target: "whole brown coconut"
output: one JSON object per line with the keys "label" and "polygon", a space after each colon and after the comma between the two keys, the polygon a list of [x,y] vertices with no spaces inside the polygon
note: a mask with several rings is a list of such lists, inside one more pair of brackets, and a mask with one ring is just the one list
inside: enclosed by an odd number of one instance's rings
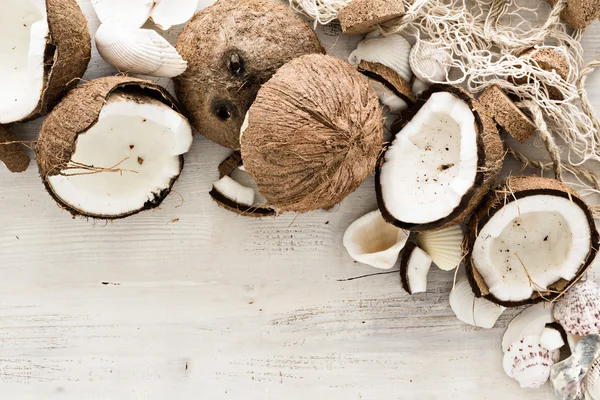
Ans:
{"label": "whole brown coconut", "polygon": [[196,14],[178,39],[177,50],[188,63],[188,68],[185,73],[175,79],[176,92],[193,125],[201,134],[220,145],[234,149],[240,149],[239,134],[246,113],[254,100],[259,89],[280,67],[292,59],[305,54],[325,52],[310,27],[280,2],[271,0],[220,0],[214,5]]}
{"label": "whole brown coconut", "polygon": [[282,67],[269,82],[262,87],[248,114],[248,124],[241,136],[242,156],[246,171],[256,181],[259,191],[273,207],[282,211],[305,212],[320,209],[329,209],[349,195],[373,172],[383,144],[383,119],[377,96],[365,77],[350,65],[334,57],[319,55],[305,55],[294,60]]}

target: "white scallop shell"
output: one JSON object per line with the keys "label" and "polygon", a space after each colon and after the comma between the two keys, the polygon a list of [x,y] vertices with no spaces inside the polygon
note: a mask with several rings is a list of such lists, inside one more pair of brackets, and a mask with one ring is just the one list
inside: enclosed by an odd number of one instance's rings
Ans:
{"label": "white scallop shell", "polygon": [[518,381],[522,388],[539,388],[549,379],[552,366],[560,360],[560,350],[551,351],[544,348],[539,344],[539,337],[534,336],[527,336],[516,341],[510,346],[503,359],[503,367],[506,374],[510,377]]}
{"label": "white scallop shell", "polygon": [[430,255],[436,265],[441,269],[445,271],[450,271],[457,267],[463,259],[463,243],[464,235],[462,229],[459,225],[455,225],[448,228],[437,231],[418,233],[417,240],[418,246]]}
{"label": "white scallop shell", "polygon": [[600,288],[597,284],[590,280],[576,283],[569,291],[556,302],[554,310],[554,318],[562,325],[566,332],[581,336],[585,336],[591,333],[600,333]]}
{"label": "white scallop shell", "polygon": [[155,4],[151,12],[150,17],[156,25],[163,30],[169,30],[172,26],[184,24],[189,21],[193,16],[198,6],[198,0],[155,0]]}
{"label": "white scallop shell", "polygon": [[441,45],[419,40],[412,48],[409,57],[409,62],[411,69],[417,78],[422,81],[429,84],[438,83],[442,83],[448,81],[447,73],[449,73],[452,60],[451,56],[447,49]]}
{"label": "white scallop shell", "polygon": [[466,276],[463,276],[456,284],[450,294],[449,301],[451,308],[459,320],[470,325],[487,329],[492,329],[497,320],[506,308],[495,304],[483,298],[476,298]]}
{"label": "white scallop shell", "polygon": [[409,57],[411,46],[405,38],[397,34],[384,37],[374,37],[368,38],[360,42],[356,50],[349,56],[348,60],[352,65],[357,66],[363,61],[378,63],[384,65],[398,73],[408,83],[412,78],[412,73],[409,62]]}
{"label": "white scallop shell", "polygon": [[96,44],[99,52],[103,59],[120,71],[162,77],[174,77],[183,73],[187,68],[187,64],[172,45],[155,31],[147,29],[128,29],[102,24],[96,34]]}
{"label": "white scallop shell", "polygon": [[[558,363],[552,367],[551,372],[550,379],[553,391],[559,400],[585,400],[585,386],[584,382],[589,369],[592,364],[600,355],[600,335],[596,334],[592,334],[585,337],[578,342],[573,349],[571,356],[563,361]],[[591,381],[596,378],[590,378]],[[591,386],[596,383],[590,383]]]}
{"label": "white scallop shell", "polygon": [[155,2],[152,0],[92,0],[92,4],[101,23],[130,28],[141,28],[148,19]]}
{"label": "white scallop shell", "polygon": [[381,269],[389,269],[393,267],[399,256],[400,252],[407,242],[409,236],[407,232],[388,223],[384,220],[379,210],[377,210],[365,215],[354,222],[349,226],[344,235],[343,243],[351,257],[357,261]]}
{"label": "white scallop shell", "polygon": [[590,365],[585,378],[585,389],[586,399],[595,400],[600,400],[600,359],[596,358]]}
{"label": "white scallop shell", "polygon": [[547,324],[553,322],[552,309],[550,305],[543,303],[539,303],[525,309],[511,320],[503,336],[502,343],[502,348],[503,352],[507,352],[512,343],[526,336],[535,336],[540,338]]}

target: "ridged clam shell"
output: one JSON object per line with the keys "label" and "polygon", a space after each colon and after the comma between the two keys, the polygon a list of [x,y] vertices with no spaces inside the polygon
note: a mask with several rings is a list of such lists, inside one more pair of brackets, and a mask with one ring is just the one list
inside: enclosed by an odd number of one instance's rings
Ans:
{"label": "ridged clam shell", "polygon": [[466,276],[463,276],[456,284],[450,294],[449,301],[451,308],[459,320],[470,325],[487,329],[492,329],[497,320],[505,308],[497,305],[483,298],[476,298]]}
{"label": "ridged clam shell", "polygon": [[92,4],[101,23],[130,28],[141,28],[148,19],[155,2],[152,0],[92,0]]}
{"label": "ridged clam shell", "polygon": [[386,37],[374,37],[368,38],[359,43],[357,49],[349,56],[348,61],[353,65],[357,66],[363,61],[378,63],[384,65],[398,73],[405,81],[410,82],[413,76],[409,62],[409,57],[411,46],[407,40],[400,35],[391,35]]}
{"label": "ridged clam shell", "polygon": [[539,337],[535,335],[531,335],[520,339],[513,343],[505,354],[503,360],[503,365],[505,373],[510,377],[518,381],[522,388],[539,388],[549,379],[552,366],[560,360],[560,350],[550,351],[542,347],[539,343]]}
{"label": "ridged clam shell", "polygon": [[172,45],[155,31],[147,29],[130,29],[102,24],[96,34],[96,44],[100,54],[107,62],[123,72],[163,77],[174,77],[180,75],[187,69],[187,64]]}
{"label": "ridged clam shell", "polygon": [[600,287],[590,279],[576,284],[562,297],[556,302],[554,310],[554,318],[562,325],[566,332],[581,336],[585,336],[591,333],[600,333]]}
{"label": "ridged clam shell", "polygon": [[600,335],[596,334],[591,334],[580,340],[575,346],[570,357],[552,367],[550,378],[552,388],[558,400],[585,400],[585,385],[586,376],[591,365],[600,355]]}
{"label": "ridged clam shell", "polygon": [[400,252],[405,245],[409,236],[407,232],[388,223],[384,220],[379,210],[367,214],[354,222],[349,226],[344,235],[343,243],[351,257],[357,261],[381,269],[388,269],[392,268],[398,259]]}
{"label": "ridged clam shell", "polygon": [[451,55],[443,46],[424,41],[418,41],[412,48],[409,57],[410,68],[418,79],[426,83],[433,84],[447,81],[447,73],[449,72],[452,59]]}
{"label": "ridged clam shell", "polygon": [[588,371],[585,378],[585,388],[586,398],[593,400],[600,400],[600,359],[596,358],[589,367]]}
{"label": "ridged clam shell", "polygon": [[458,224],[442,230],[422,233],[417,236],[417,242],[420,248],[424,250],[432,258],[434,263],[442,270],[449,271],[457,267],[463,259],[463,243],[464,235],[462,229]]}

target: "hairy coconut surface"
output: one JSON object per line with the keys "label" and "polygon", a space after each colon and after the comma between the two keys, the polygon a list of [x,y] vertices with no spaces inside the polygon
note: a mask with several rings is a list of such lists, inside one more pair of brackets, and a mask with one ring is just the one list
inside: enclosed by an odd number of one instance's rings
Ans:
{"label": "hairy coconut surface", "polygon": [[535,177],[510,177],[500,187],[490,192],[471,219],[467,232],[468,250],[466,261],[466,271],[475,295],[484,297],[497,304],[512,307],[553,299],[570,287],[571,283],[579,279],[592,263],[597,255],[599,238],[590,209],[574,190],[557,180]]}
{"label": "hairy coconut surface", "polygon": [[175,79],[176,93],[195,128],[204,136],[220,145],[234,149],[240,149],[239,135],[245,116],[259,89],[284,63],[304,54],[324,52],[316,36],[309,26],[280,2],[269,0],[222,0],[195,15],[178,39],[177,50],[188,63],[188,71]]}
{"label": "hairy coconut surface", "polygon": [[[52,177],[67,176],[64,171],[73,170],[73,158],[77,150],[81,135],[91,134],[101,118],[101,112],[114,100],[126,100],[135,107],[135,103],[166,107],[173,111],[172,115],[165,115],[164,124],[176,125],[178,120],[185,121],[179,113],[175,101],[166,90],[152,82],[130,77],[107,77],[94,80],[72,90],[50,114],[42,126],[36,148],[37,161],[41,177],[47,189],[57,202],[73,213],[100,218],[121,218],[159,205],[169,193],[183,166],[183,156],[176,155],[177,165],[169,167],[173,171],[170,182],[140,208],[119,213],[105,213],[78,208],[56,194],[53,188]],[[181,147],[171,141],[164,143],[157,139],[156,143],[148,145],[153,153],[172,152],[170,146]],[[125,135],[139,131],[139,127],[132,126],[128,120],[119,122],[111,130],[120,130]],[[100,146],[101,138],[97,144],[99,153],[112,151],[111,144],[117,142],[121,139],[117,136]],[[116,109],[114,114],[126,117],[135,117],[137,111],[129,109]],[[147,123],[148,135],[155,124],[151,114],[137,122]],[[100,167],[110,169],[113,165],[87,165],[87,169]],[[144,159],[137,158],[140,168],[144,163]],[[147,175],[146,172],[136,171],[140,177]],[[134,146],[125,146],[127,151],[134,150]],[[90,185],[84,182],[79,188]],[[106,174],[119,175],[109,172],[102,172]],[[148,161],[146,167],[153,166]],[[104,121],[104,125],[112,123]],[[95,135],[102,132],[94,132]],[[87,172],[99,172],[94,170]]]}
{"label": "hairy coconut surface", "polygon": [[[394,143],[389,146],[386,152],[377,165],[376,190],[379,207],[385,219],[401,228],[413,231],[426,231],[442,229],[459,223],[466,219],[475,209],[485,195],[494,184],[501,169],[504,156],[504,147],[495,123],[491,117],[484,111],[480,103],[464,90],[457,87],[445,85],[433,85],[429,90],[421,95],[414,106],[408,109],[401,117],[399,123],[394,124],[394,129],[399,130],[395,138],[401,138],[402,130],[420,111],[434,93],[446,92],[466,103],[473,114],[476,138],[476,150],[477,167],[472,185],[461,195],[460,200],[451,212],[434,220],[416,222],[397,219],[389,209],[397,208],[397,204],[386,204],[384,189],[383,180],[387,180],[382,175],[387,156]],[[392,181],[398,174],[408,172],[417,174],[418,165],[407,165],[403,167],[398,166],[389,169],[387,176],[390,180],[386,185],[390,185],[397,194],[402,194],[402,187],[396,187]],[[421,143],[426,155],[439,145]],[[435,175],[424,179],[426,185],[438,185]],[[454,166],[442,166],[438,172],[443,173]],[[425,200],[411,196],[408,201],[418,201]],[[404,209],[402,214],[411,214],[411,209]],[[437,143],[438,139],[432,138],[433,143]],[[440,118],[440,115],[433,115],[434,118]],[[402,158],[396,159],[402,162]]]}
{"label": "hairy coconut surface", "polygon": [[23,145],[17,142],[16,136],[5,126],[0,125],[0,163],[3,163],[10,172],[22,172],[26,170],[29,164],[30,160],[26,153],[25,153]]}
{"label": "hairy coconut surface", "polygon": [[0,99],[0,123],[7,123],[36,118],[47,113],[69,89],[76,85],[85,72],[90,58],[91,50],[90,36],[85,17],[75,0],[10,0],[4,4],[5,11],[0,14],[0,55],[3,61],[0,67],[0,83],[3,88]]}
{"label": "hairy coconut surface", "polygon": [[272,206],[282,211],[305,212],[320,209],[329,209],[349,195],[372,173],[382,148],[383,136],[383,118],[377,95],[366,79],[350,65],[336,58],[320,55],[306,55],[293,60],[280,69],[268,83],[263,86],[249,112],[248,126],[241,135],[242,155],[247,172],[256,182],[260,192]]}

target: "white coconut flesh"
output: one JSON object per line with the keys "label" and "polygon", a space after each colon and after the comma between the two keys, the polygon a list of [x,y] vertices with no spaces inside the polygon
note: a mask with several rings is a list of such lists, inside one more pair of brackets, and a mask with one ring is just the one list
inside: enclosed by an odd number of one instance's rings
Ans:
{"label": "white coconut flesh", "polygon": [[43,0],[5,0],[0,17],[0,79],[0,124],[6,124],[24,119],[36,110],[41,98],[44,87],[44,57],[49,31],[45,9],[45,4]]}
{"label": "white coconut flesh", "polygon": [[541,194],[521,198],[506,205],[494,214],[480,230],[474,244],[472,255],[473,264],[482,277],[492,295],[502,301],[522,301],[530,298],[534,291],[542,291],[561,279],[570,280],[574,278],[590,252],[591,233],[586,214],[576,203],[561,197]]}
{"label": "white coconut flesh", "polygon": [[[192,130],[186,119],[169,107],[157,101],[149,103],[140,103],[112,94],[100,113],[98,121],[88,131],[78,135],[75,151],[71,159],[72,168],[64,170],[61,175],[49,177],[48,182],[50,189],[62,202],[86,215],[112,217],[124,215],[143,209],[147,202],[151,202],[172,184],[172,180],[180,174],[182,166],[180,156],[188,151],[192,142]],[[89,168],[77,168],[81,163]],[[93,166],[94,170],[90,170],[89,166]]]}
{"label": "white coconut flesh", "polygon": [[433,94],[407,125],[397,134],[391,146],[386,152],[384,162],[380,170],[379,182],[383,201],[388,212],[393,218],[404,223],[421,224],[437,221],[450,215],[459,205],[465,195],[474,184],[477,176],[478,160],[478,137],[474,115],[467,103],[447,92],[439,92]]}
{"label": "white coconut flesh", "polygon": [[413,294],[426,292],[427,288],[427,278],[432,262],[431,257],[421,249],[417,247],[415,247],[411,254],[406,267],[406,278],[410,289],[410,293]]}
{"label": "white coconut flesh", "polygon": [[238,204],[250,207],[254,204],[255,198],[255,192],[253,188],[246,187],[232,179],[230,176],[225,176],[213,184],[213,188],[230,200]]}
{"label": "white coconut flesh", "polygon": [[397,115],[408,108],[407,102],[394,93],[394,92],[382,83],[373,79],[369,79],[369,84],[373,87],[377,94],[381,103],[387,107],[388,111],[392,114]]}

